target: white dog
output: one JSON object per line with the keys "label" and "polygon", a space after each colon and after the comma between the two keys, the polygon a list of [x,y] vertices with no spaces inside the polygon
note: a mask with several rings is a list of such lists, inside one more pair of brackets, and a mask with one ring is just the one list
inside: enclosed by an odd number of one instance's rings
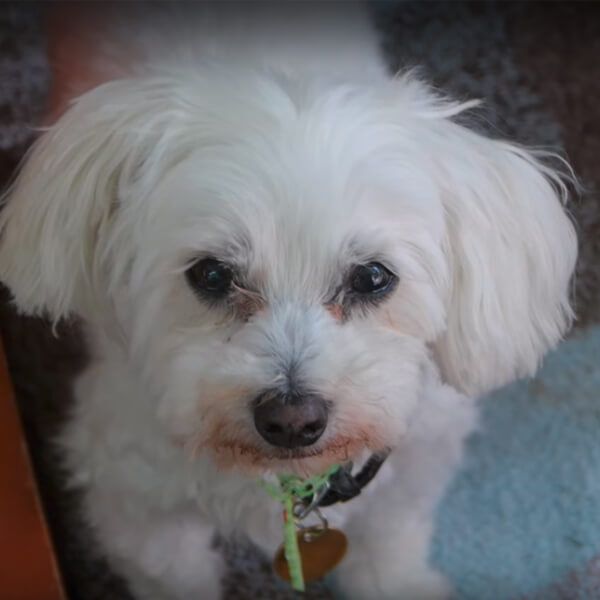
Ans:
{"label": "white dog", "polygon": [[442,99],[414,76],[388,77],[367,19],[355,5],[332,3],[313,11],[307,4],[279,4],[275,7],[225,5],[180,12],[174,7],[129,21],[116,19],[112,37],[98,54],[116,78],[84,94],[35,144],[7,198],[1,219],[0,274],[22,312],[60,318],[75,313],[85,321],[94,359],[76,385],[77,406],[61,441],[74,483],[85,491],[84,512],[113,567],[125,576],[138,599],[218,599],[223,561],[212,545],[215,534],[241,533],[271,553],[282,540],[281,507],[260,487],[259,478],[274,473],[318,474],[332,464],[359,461],[383,449],[393,450],[379,473],[358,498],[329,508],[325,515],[349,535],[350,552],[335,572],[338,588],[349,599],[445,598],[452,592],[444,578],[427,563],[435,506],[460,459],[463,439],[477,424],[474,397],[535,370],[543,354],[558,342],[570,323],[569,287],[576,257],[576,235],[562,205],[567,193],[561,177],[523,148],[476,134],[453,119],[469,106]]}

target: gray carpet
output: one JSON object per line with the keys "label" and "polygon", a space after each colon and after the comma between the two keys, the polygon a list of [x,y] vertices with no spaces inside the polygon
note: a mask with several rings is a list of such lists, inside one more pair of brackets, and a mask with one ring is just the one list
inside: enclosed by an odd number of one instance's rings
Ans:
{"label": "gray carpet", "polygon": [[[479,127],[531,144],[563,148],[589,191],[572,207],[581,236],[581,256],[576,283],[578,327],[582,329],[599,320],[600,205],[597,192],[600,186],[600,67],[600,4],[566,2],[530,3],[381,2],[376,15],[386,53],[393,68],[418,65],[436,85],[460,98],[482,97],[486,105],[479,117]],[[4,292],[0,299],[0,323],[11,370],[68,593],[73,600],[124,600],[129,597],[122,583],[110,573],[77,516],[77,498],[62,490],[59,465],[50,440],[62,423],[70,401],[70,381],[85,363],[85,352],[76,323],[63,324],[55,338],[44,321],[16,316]],[[33,135],[33,127],[42,111],[48,83],[40,5],[23,3],[0,4],[0,180],[6,184]],[[290,598],[295,596],[272,577],[268,564],[246,545],[231,543],[220,543],[231,567],[226,581],[227,599]],[[323,586],[314,586],[306,596],[314,599],[331,597]]]}

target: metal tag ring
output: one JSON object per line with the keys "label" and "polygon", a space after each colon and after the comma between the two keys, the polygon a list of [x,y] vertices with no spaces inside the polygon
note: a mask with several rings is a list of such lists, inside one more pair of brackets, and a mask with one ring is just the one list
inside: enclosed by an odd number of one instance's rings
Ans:
{"label": "metal tag ring", "polygon": [[299,501],[295,504],[293,509],[295,518],[300,521],[307,517],[311,512],[318,508],[319,504],[324,496],[326,495],[330,488],[329,481],[326,481],[319,489],[314,492],[310,501],[302,500]]}

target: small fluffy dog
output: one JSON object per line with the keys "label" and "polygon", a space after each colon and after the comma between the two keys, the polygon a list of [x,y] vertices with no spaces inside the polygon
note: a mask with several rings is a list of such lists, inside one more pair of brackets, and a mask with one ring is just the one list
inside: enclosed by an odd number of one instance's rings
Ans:
{"label": "small fluffy dog", "polygon": [[0,275],[23,312],[61,318],[74,313],[84,320],[94,359],[76,384],[77,405],[61,441],[73,482],[84,491],[84,514],[114,568],[125,576],[137,599],[206,600],[220,597],[223,563],[213,546],[215,534],[243,534],[271,554],[282,541],[281,507],[260,487],[260,478],[278,473],[317,474],[336,463],[359,462],[384,448],[392,451],[378,475],[356,500],[332,506],[325,515],[350,537],[350,552],[335,573],[338,589],[347,599],[395,599],[444,598],[452,593],[445,579],[427,563],[435,506],[460,459],[463,439],[476,425],[475,397],[535,370],[543,354],[558,342],[572,319],[568,290],[576,258],[576,235],[563,207],[567,192],[562,177],[522,147],[481,136],[454,120],[468,106],[443,99],[413,75],[388,76],[367,18],[359,6],[333,3],[315,8],[305,4],[227,5],[124,7],[97,51],[108,81],[81,96],[32,148],[7,198],[1,217]]}

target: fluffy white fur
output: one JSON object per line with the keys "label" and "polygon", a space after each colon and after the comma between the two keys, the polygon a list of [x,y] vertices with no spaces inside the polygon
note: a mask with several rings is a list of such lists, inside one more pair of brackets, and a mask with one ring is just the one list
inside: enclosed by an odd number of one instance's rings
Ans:
{"label": "fluffy white fur", "polygon": [[[392,600],[447,597],[450,587],[427,563],[434,508],[460,458],[463,440],[476,424],[474,397],[515,378],[533,373],[542,355],[559,340],[570,323],[569,284],[576,257],[576,237],[563,208],[565,189],[559,176],[521,147],[480,136],[452,119],[467,107],[441,99],[414,76],[387,77],[368,23],[357,7],[332,3],[315,12],[302,6],[204,9],[182,16],[172,7],[156,18],[117,19],[101,59],[123,56],[117,78],[83,95],[32,147],[1,214],[0,274],[23,312],[60,318],[75,313],[85,320],[94,359],[76,384],[77,405],[62,440],[73,482],[85,491],[84,513],[113,566],[126,577],[138,598],[179,600],[219,598],[222,563],[211,542],[215,532],[245,534],[270,553],[281,540],[281,511],[257,485],[257,476],[280,471],[315,472],[330,464],[386,447],[394,448],[381,473],[359,498],[326,512],[350,534],[350,553],[335,575],[346,598]],[[270,449],[255,431],[248,401],[283,377],[291,361],[307,383],[334,404],[327,429],[308,458],[288,459]],[[204,254],[232,262],[251,284],[254,306],[249,319],[197,299],[184,278],[185,267]],[[353,265],[377,259],[399,274],[399,287],[387,301],[342,320],[327,303]]]}

